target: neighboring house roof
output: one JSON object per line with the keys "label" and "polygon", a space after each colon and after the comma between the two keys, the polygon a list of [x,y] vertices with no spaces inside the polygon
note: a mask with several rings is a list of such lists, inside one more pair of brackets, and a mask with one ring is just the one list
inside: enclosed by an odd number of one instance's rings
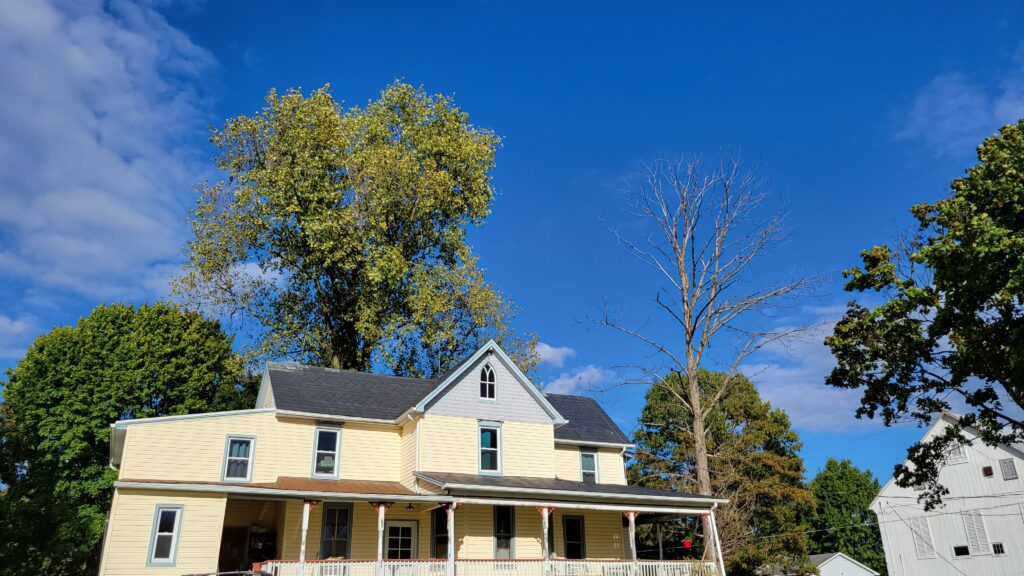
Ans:
{"label": "neighboring house roof", "polygon": [[272,362],[267,364],[267,369],[272,385],[274,404],[277,409],[355,418],[395,420],[435,388],[438,380],[401,377],[283,363]]}
{"label": "neighboring house roof", "polygon": [[473,474],[425,471],[414,473],[417,478],[433,484],[455,495],[486,492],[491,493],[511,490],[518,494],[541,493],[566,497],[571,497],[575,494],[581,495],[604,495],[609,497],[655,499],[660,498],[678,500],[717,500],[714,497],[628,485],[589,483],[552,478],[480,475]]}
{"label": "neighboring house roof", "polygon": [[874,576],[878,576],[878,572],[852,558],[841,552],[829,553],[817,554],[809,556],[809,560],[815,567],[820,568],[837,558],[843,558],[861,568],[868,574]]}
{"label": "neighboring house roof", "polygon": [[556,428],[555,433],[556,440],[562,440],[586,442],[596,442],[618,444],[630,444],[629,440],[594,399],[586,397],[556,394],[546,394],[548,401],[569,421],[566,425]]}

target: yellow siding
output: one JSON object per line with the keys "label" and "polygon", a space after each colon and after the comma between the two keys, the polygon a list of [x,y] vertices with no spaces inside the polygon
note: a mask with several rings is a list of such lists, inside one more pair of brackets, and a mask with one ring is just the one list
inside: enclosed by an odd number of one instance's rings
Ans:
{"label": "yellow siding", "polygon": [[401,451],[400,474],[400,481],[409,488],[413,488],[415,484],[415,479],[412,473],[415,471],[416,457],[416,444],[417,420],[410,420],[401,428]]}
{"label": "yellow siding", "polygon": [[[105,545],[101,576],[130,575],[175,575],[216,571],[226,499],[223,495],[165,491],[140,491],[117,489],[115,493],[110,515],[110,528]],[[183,505],[175,567],[146,567],[155,511],[157,504]]]}
{"label": "yellow siding", "polygon": [[598,452],[598,461],[599,479],[601,484],[612,484],[625,485],[626,483],[624,462],[621,449],[609,448],[601,448]]}
{"label": "yellow siding", "polygon": [[523,507],[515,507],[515,551],[517,559],[543,559],[542,538],[542,522],[540,513],[535,508]]}
{"label": "yellow siding", "polygon": [[[222,472],[226,437],[231,434],[256,436],[252,482],[274,482],[280,476],[310,477],[315,421],[276,417],[272,412],[136,424],[129,427],[120,473],[120,478],[186,481],[220,481]],[[400,434],[396,427],[367,424],[346,423],[342,431],[340,478],[398,481],[400,474]]]}
{"label": "yellow siding", "polygon": [[555,541],[555,553],[557,557],[564,557],[564,545],[563,516],[582,516],[584,520],[584,528],[587,559],[623,559],[625,555],[622,537],[622,512],[609,511],[575,510],[556,510],[553,515],[554,519],[551,526],[554,531]]}
{"label": "yellow siding", "polygon": [[580,451],[578,446],[558,444],[554,448],[555,473],[557,478],[565,480],[576,481],[581,481],[580,468]]}
{"label": "yellow siding", "polygon": [[259,525],[270,529],[274,528],[276,508],[276,503],[268,501],[236,500],[228,500],[224,517],[224,526],[246,526]]}
{"label": "yellow siding", "polygon": [[[474,419],[427,414],[420,420],[420,470],[466,473],[473,474],[478,473],[478,421]],[[554,477],[553,426],[545,424],[534,424],[518,422],[505,422],[501,427],[503,475],[514,476]]]}

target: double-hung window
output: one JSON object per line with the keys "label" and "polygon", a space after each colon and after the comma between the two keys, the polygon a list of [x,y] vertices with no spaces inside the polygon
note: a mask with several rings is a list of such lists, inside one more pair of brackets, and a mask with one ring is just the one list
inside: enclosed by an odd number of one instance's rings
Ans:
{"label": "double-hung window", "polygon": [[154,520],[150,543],[150,547],[147,565],[152,566],[175,566],[178,539],[180,530],[183,507],[179,505],[158,505],[155,511]]}
{"label": "double-hung window", "polygon": [[595,484],[598,482],[597,463],[597,453],[595,449],[584,447],[580,449],[580,456],[581,478],[582,482]]}
{"label": "double-hung window", "polygon": [[1013,480],[1018,479],[1018,475],[1013,458],[999,460],[1003,480]]}
{"label": "double-hung window", "polygon": [[341,429],[337,427],[317,425],[315,429],[314,444],[313,476],[319,478],[338,479]]}
{"label": "double-hung window", "polygon": [[224,481],[250,482],[252,478],[253,461],[255,437],[249,436],[232,436],[227,437],[225,452],[225,458],[222,477]]}
{"label": "double-hung window", "polygon": [[481,369],[480,376],[480,398],[485,399],[492,400],[496,398],[495,377],[494,371],[489,364],[485,364]]}
{"label": "double-hung window", "polygon": [[585,535],[584,518],[581,516],[563,516],[563,531],[564,557],[567,559],[584,559],[586,556],[585,543]]}
{"label": "double-hung window", "polygon": [[482,422],[479,427],[479,469],[481,473],[490,474],[501,474],[501,457],[500,453],[501,439],[501,427],[499,423],[487,422]]}

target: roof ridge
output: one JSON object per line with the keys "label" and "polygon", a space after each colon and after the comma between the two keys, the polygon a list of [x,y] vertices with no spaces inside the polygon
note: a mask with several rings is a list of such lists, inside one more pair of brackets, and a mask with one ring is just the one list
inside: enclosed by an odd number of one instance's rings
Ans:
{"label": "roof ridge", "polygon": [[408,376],[402,376],[390,374],[384,374],[366,371],[316,366],[293,362],[268,361],[266,364],[269,368],[272,365],[281,368],[332,372],[342,374],[353,374],[370,377],[414,381],[426,383],[432,383],[438,380],[434,378],[427,378]]}

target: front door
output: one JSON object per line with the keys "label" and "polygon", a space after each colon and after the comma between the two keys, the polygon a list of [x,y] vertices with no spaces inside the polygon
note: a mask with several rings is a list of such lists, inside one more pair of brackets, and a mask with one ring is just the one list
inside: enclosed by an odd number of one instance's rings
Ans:
{"label": "front door", "polygon": [[243,527],[224,526],[222,533],[218,565],[218,571],[225,572],[242,570],[246,568],[248,547],[248,527]]}
{"label": "front door", "polygon": [[385,558],[391,560],[407,560],[417,558],[417,523],[413,521],[387,521],[385,525]]}

